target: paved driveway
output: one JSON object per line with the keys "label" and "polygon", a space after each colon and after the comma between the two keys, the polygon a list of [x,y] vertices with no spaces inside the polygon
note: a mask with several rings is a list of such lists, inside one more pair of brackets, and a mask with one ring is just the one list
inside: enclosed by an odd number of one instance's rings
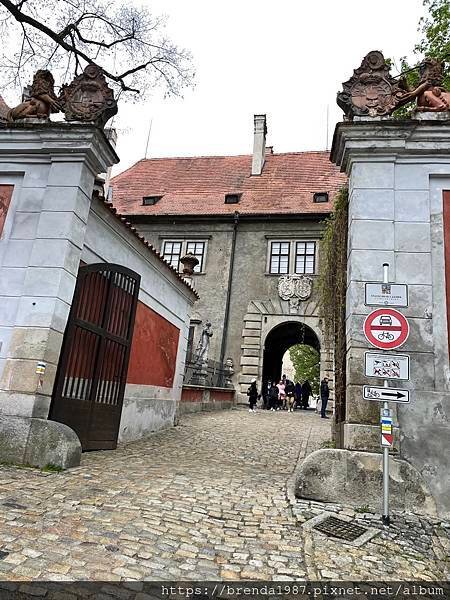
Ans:
{"label": "paved driveway", "polygon": [[[348,507],[303,501],[288,502],[285,484],[299,459],[329,440],[330,421],[321,420],[314,412],[261,412],[250,414],[245,409],[185,416],[181,425],[112,451],[84,454],[81,467],[62,473],[42,473],[36,470],[0,467],[0,580],[102,581],[137,580],[249,580],[325,579],[340,580],[445,580],[445,555],[448,551],[449,523],[429,521],[410,515],[393,515],[393,526],[388,530],[382,528],[379,515],[362,514]],[[378,536],[359,548],[302,528],[300,524],[324,512],[340,513],[379,530]]]}
{"label": "paved driveway", "polygon": [[0,468],[0,502],[4,503],[0,515],[0,549],[10,553],[0,561],[0,576],[9,579],[45,579],[58,580],[91,579],[95,580],[196,578],[203,579],[293,578],[306,576],[301,535],[286,498],[285,484],[299,456],[311,452],[329,437],[329,421],[322,420],[314,413],[258,412],[252,415],[243,409],[183,417],[182,425],[112,451],[84,453],[81,467],[58,474],[45,474],[29,469]]}

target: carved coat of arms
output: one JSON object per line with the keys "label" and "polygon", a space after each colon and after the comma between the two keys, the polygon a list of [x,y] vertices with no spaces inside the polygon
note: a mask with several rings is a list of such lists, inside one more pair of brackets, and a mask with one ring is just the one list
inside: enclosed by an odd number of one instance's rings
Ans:
{"label": "carved coat of arms", "polygon": [[286,275],[280,277],[278,283],[278,292],[281,299],[289,301],[290,309],[297,310],[301,301],[305,301],[311,296],[312,290],[312,278],[304,275]]}
{"label": "carved coat of arms", "polygon": [[343,110],[347,118],[351,119],[355,116],[368,116],[372,117],[389,115],[397,108],[409,100],[409,95],[402,82],[392,77],[389,71],[389,66],[386,62],[382,53],[378,51],[371,51],[364,58],[360,67],[354,70],[354,74],[347,82],[343,83],[343,91],[337,94],[337,103]]}
{"label": "carved coat of arms", "polygon": [[65,119],[68,121],[76,121],[93,122],[103,127],[109,119],[117,113],[117,103],[114,97],[112,89],[107,84],[101,68],[93,64],[89,64],[85,69],[83,73],[75,78],[69,85],[63,85],[59,99],[65,113]]}

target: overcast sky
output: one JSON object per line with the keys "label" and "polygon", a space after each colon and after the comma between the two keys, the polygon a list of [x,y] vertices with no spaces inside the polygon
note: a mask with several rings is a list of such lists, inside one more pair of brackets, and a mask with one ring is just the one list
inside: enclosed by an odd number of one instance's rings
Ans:
{"label": "overcast sky", "polygon": [[144,157],[150,123],[151,129],[147,157],[245,154],[252,152],[253,113],[266,113],[268,122],[268,143],[278,152],[326,149],[327,140],[326,114],[329,106],[328,147],[331,143],[334,125],[343,115],[335,103],[335,95],[369,50],[381,50],[386,57],[399,57],[410,54],[418,38],[417,23],[423,13],[422,0],[379,0],[372,2],[361,0],[277,0],[226,0],[140,0],[149,3],[154,13],[168,15],[167,34],[179,45],[192,50],[196,72],[196,86],[194,90],[186,90],[183,98],[164,99],[157,91],[151,100],[143,104],[120,105],[120,113],[115,122],[119,134],[118,152],[122,160],[113,172],[117,173]]}

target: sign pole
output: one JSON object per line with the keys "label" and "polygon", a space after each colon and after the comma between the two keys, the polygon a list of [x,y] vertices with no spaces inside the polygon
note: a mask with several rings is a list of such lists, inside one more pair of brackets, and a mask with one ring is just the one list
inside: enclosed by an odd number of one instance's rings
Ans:
{"label": "sign pole", "polygon": [[[383,449],[383,510],[382,521],[384,525],[388,526],[390,525],[389,506],[389,447],[384,446]],[[389,283],[389,263],[383,263],[383,283]],[[390,414],[388,401],[384,401],[383,406],[383,414],[388,415]],[[388,381],[384,379],[384,387],[388,387]]]}

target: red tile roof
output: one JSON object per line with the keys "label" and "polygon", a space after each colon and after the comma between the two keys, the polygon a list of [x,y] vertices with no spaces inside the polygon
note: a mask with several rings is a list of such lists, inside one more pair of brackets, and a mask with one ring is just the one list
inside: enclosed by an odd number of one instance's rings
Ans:
{"label": "red tile roof", "polygon": [[[330,192],[330,200],[348,179],[329,161],[329,152],[302,152],[278,154],[266,153],[266,161],[261,176],[251,176],[252,155],[214,157],[167,158],[143,159],[127,170],[112,179],[112,203],[122,215],[220,215],[232,214],[237,210],[242,214],[274,214],[325,213],[330,212],[330,203],[313,203],[313,193],[318,192]],[[242,194],[238,204],[224,204],[224,194]],[[143,196],[163,196],[154,206],[143,206]]]}
{"label": "red tile roof", "polygon": [[198,293],[191,283],[185,280],[181,274],[171,265],[166,261],[156,248],[145,239],[144,236],[140,235],[135,227],[123,216],[117,214],[117,211],[112,204],[105,200],[105,198],[94,189],[93,195],[96,195],[98,198],[113,215],[122,223],[124,227],[131,231],[131,232],[146,248],[150,252],[162,263],[164,267],[173,273],[183,284],[187,286],[197,299],[201,298]]}

